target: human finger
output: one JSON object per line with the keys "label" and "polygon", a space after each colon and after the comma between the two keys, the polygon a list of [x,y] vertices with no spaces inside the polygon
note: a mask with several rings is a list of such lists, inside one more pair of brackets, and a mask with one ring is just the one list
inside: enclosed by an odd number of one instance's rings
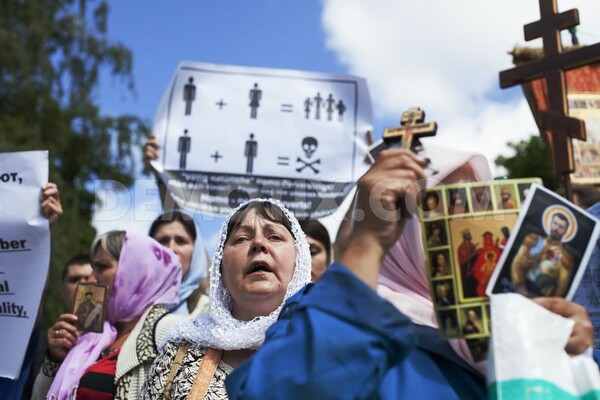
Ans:
{"label": "human finger", "polygon": [[47,218],[51,226],[55,224],[63,213],[63,209],[61,203],[54,198],[49,198],[44,201],[41,206],[42,215]]}
{"label": "human finger", "polygon": [[406,160],[411,160],[422,167],[426,166],[426,160],[412,151],[407,149],[399,148],[393,148],[387,149],[381,151],[379,155],[378,159],[376,163],[383,163],[388,161],[386,160],[395,160],[400,163],[402,163]]}
{"label": "human finger", "polygon": [[374,239],[385,250],[395,241],[401,229],[401,223],[404,216],[406,195],[415,187],[415,192],[419,186],[417,182],[424,176],[421,166],[422,161],[419,157],[404,149],[395,149],[387,152],[359,179],[357,197],[353,217],[355,221],[353,230],[355,234],[366,235]]}
{"label": "human finger", "polygon": [[554,313],[570,319],[575,322],[572,332],[565,348],[566,352],[572,355],[577,355],[582,353],[594,345],[594,329],[586,309],[582,306],[566,299],[555,297],[542,298],[533,299],[536,303]]}
{"label": "human finger", "polygon": [[77,342],[78,336],[76,332],[74,335],[73,331],[59,327],[60,326],[53,326],[49,331],[49,341],[51,340],[60,345],[70,347],[74,346]]}
{"label": "human finger", "polygon": [[75,335],[79,334],[78,333],[77,325],[78,319],[77,315],[69,313],[65,313],[60,315],[56,322],[52,325],[57,329],[65,329]]}
{"label": "human finger", "polygon": [[[417,191],[425,181],[426,177],[425,173],[422,167],[424,164],[424,160],[412,152],[404,149],[395,149],[386,151],[371,168],[359,181],[359,189],[370,194],[371,200],[379,198],[383,194],[387,194],[392,196],[387,196],[394,206],[409,190]],[[376,188],[380,190],[372,190]]]}
{"label": "human finger", "polygon": [[144,160],[147,162],[152,160],[156,160],[160,157],[158,151],[160,147],[156,138],[154,135],[150,135],[152,136],[149,136],[147,141],[144,147]]}
{"label": "human finger", "polygon": [[54,324],[49,328],[47,332],[48,350],[52,358],[58,361],[62,361],[66,356],[69,350],[77,343],[78,331],[74,324],[76,323],[77,317],[73,314],[62,314]]}
{"label": "human finger", "polygon": [[60,193],[58,187],[55,183],[50,182],[42,185],[42,191],[40,199],[41,204],[40,207],[42,215],[47,218],[51,226],[55,224],[63,213],[62,206],[60,200]]}

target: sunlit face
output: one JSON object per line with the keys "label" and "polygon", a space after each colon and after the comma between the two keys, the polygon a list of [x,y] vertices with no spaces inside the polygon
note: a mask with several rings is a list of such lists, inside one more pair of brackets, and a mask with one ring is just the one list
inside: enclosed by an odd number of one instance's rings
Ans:
{"label": "sunlit face", "polygon": [[89,282],[101,284],[108,286],[109,290],[113,287],[118,265],[118,260],[116,260],[106,251],[100,246],[99,246],[92,258],[92,263],[93,273]]}
{"label": "sunlit face", "polygon": [[235,318],[242,320],[249,320],[255,317],[269,314],[277,308],[282,302],[289,283],[293,276],[297,252],[292,234],[282,224],[270,221],[259,215],[253,208],[244,217],[242,221],[229,235],[224,247],[221,268],[223,283],[231,295],[232,301],[232,313]]}
{"label": "sunlit face", "polygon": [[184,278],[189,270],[194,248],[194,243],[192,237],[187,232],[185,228],[181,222],[175,220],[169,223],[166,223],[159,226],[154,235],[154,239],[164,246],[169,248],[177,255],[182,266],[182,275]]}
{"label": "sunlit face", "polygon": [[328,266],[328,261],[327,252],[324,245],[320,242],[313,238],[308,235],[306,238],[308,242],[311,255],[311,259],[312,263],[311,268],[311,281],[316,282],[326,270]]}
{"label": "sunlit face", "polygon": [[568,227],[568,222],[560,218],[556,215],[554,215],[551,220],[550,236],[554,240],[560,240],[564,236],[567,231]]}
{"label": "sunlit face", "polygon": [[66,274],[61,286],[60,294],[68,310],[73,310],[73,302],[76,288],[78,283],[87,283],[93,272],[90,263],[84,264],[72,264],[68,266]]}

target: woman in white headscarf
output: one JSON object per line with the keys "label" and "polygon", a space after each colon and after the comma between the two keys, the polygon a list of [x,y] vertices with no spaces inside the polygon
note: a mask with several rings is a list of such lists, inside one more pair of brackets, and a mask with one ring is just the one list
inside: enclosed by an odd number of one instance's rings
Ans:
{"label": "woman in white headscarf", "polygon": [[210,271],[210,311],[180,325],[167,337],[166,343],[152,366],[143,388],[141,398],[147,399],[164,398],[196,398],[227,399],[224,380],[233,369],[246,360],[263,344],[266,330],[276,321],[285,301],[310,281],[311,259],[308,244],[297,220],[276,200],[254,199],[238,207],[223,224]]}
{"label": "woman in white headscarf", "polygon": [[207,275],[209,260],[199,226],[192,215],[183,210],[169,210],[157,217],[152,223],[149,229],[149,236],[174,252],[178,257],[182,267],[182,281],[178,291],[179,303],[170,313],[177,315],[196,315],[208,309],[208,297],[203,294],[201,287]]}

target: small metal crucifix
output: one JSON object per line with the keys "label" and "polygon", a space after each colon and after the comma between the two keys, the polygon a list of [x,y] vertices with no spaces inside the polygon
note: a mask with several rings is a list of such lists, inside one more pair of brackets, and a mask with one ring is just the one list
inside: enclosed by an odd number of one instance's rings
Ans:
{"label": "small metal crucifix", "polygon": [[585,124],[582,120],[568,116],[566,89],[565,71],[583,66],[600,60],[600,43],[566,52],[562,52],[562,46],[560,38],[560,31],[580,24],[577,8],[558,14],[556,0],[539,0],[541,19],[524,26],[524,36],[527,41],[541,37],[543,41],[544,55],[542,59],[500,72],[500,88],[505,88],[545,77],[548,90],[548,110],[540,112],[540,121],[543,132],[547,132],[547,142],[551,150],[555,171],[561,178],[568,199],[571,199],[571,192],[570,173],[575,171],[571,138],[586,140]]}
{"label": "small metal crucifix", "polygon": [[415,148],[420,146],[420,138],[425,137],[435,136],[437,131],[437,124],[434,122],[424,122],[425,118],[425,112],[419,108],[415,107],[410,109],[402,114],[400,126],[388,128],[384,130],[383,137],[384,142],[389,146],[395,143],[399,143],[401,148],[410,149],[415,151]]}

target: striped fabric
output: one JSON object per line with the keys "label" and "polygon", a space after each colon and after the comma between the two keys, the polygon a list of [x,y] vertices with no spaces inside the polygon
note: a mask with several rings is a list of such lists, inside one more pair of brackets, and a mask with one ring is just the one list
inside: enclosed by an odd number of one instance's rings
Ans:
{"label": "striped fabric", "polygon": [[112,400],[115,392],[115,376],[117,361],[120,350],[120,348],[95,363],[88,368],[80,380],[76,397],[77,400],[86,400],[90,399],[103,400]]}

